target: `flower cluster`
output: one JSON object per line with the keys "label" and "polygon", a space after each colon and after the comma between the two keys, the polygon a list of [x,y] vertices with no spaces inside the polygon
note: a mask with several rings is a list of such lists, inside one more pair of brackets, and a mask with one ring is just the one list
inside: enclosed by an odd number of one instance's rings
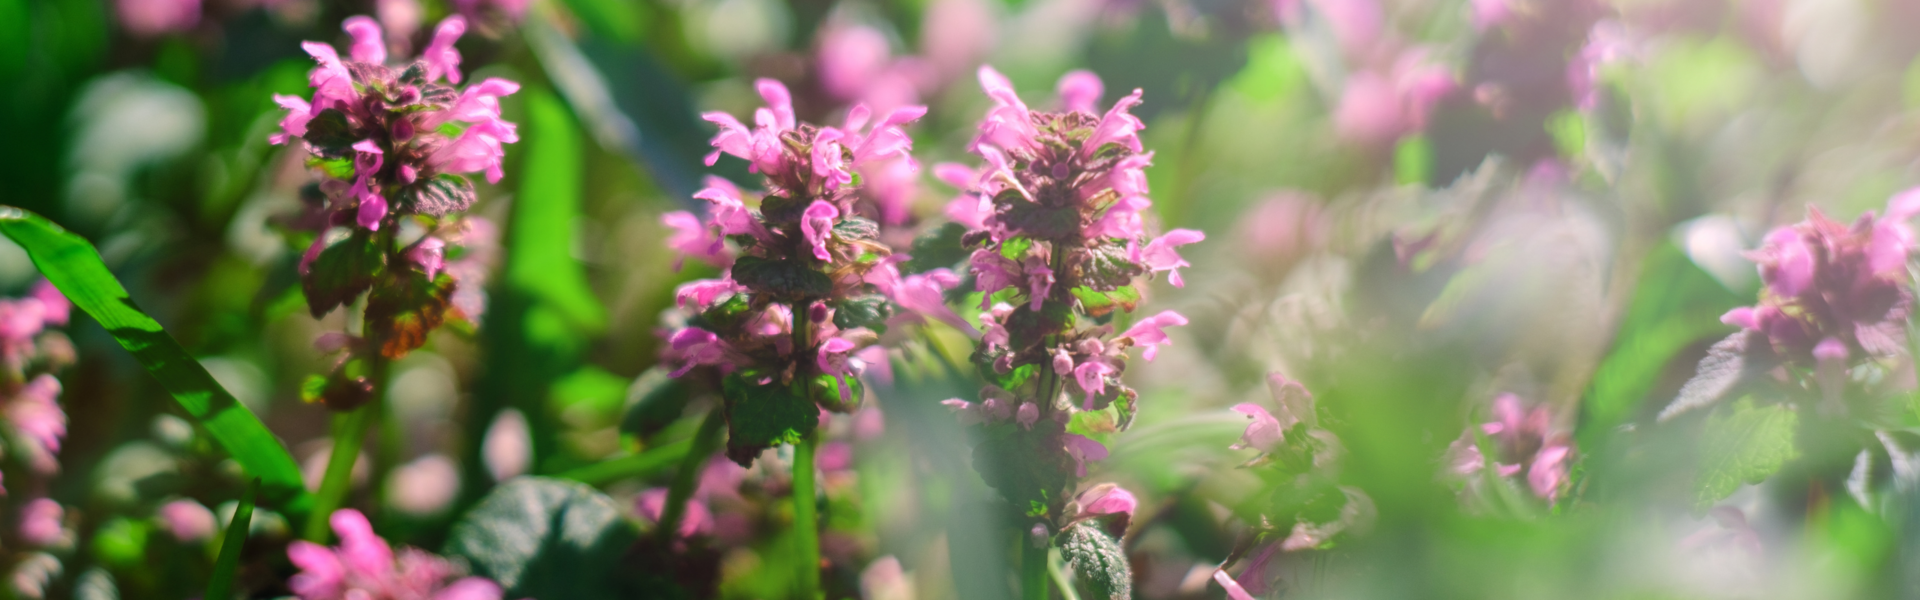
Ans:
{"label": "flower cluster", "polygon": [[[441,22],[420,58],[403,67],[390,67],[380,22],[356,15],[342,25],[354,41],[345,60],[328,44],[309,42],[302,47],[320,63],[309,73],[312,99],[276,95],[275,100],[288,111],[272,143],[301,139],[310,155],[308,163],[323,179],[310,195],[304,226],[314,234],[298,267],[310,312],[317,318],[371,290],[365,309],[364,338],[345,345],[351,358],[394,359],[424,344],[427,334],[450,318],[475,320],[485,301],[478,296],[494,235],[492,225],[459,215],[473,204],[477,193],[465,174],[482,173],[494,184],[502,177],[503,144],[517,142],[515,125],[502,119],[500,98],[518,91],[517,83],[493,77],[458,90],[460,56],[452,45],[466,31],[466,20],[456,15]],[[308,396],[336,409],[350,409],[367,400],[369,385],[361,360],[344,360],[331,378],[310,384]]]}
{"label": "flower cluster", "polygon": [[[763,177],[767,193],[757,200],[724,180],[714,179],[695,196],[710,203],[706,220],[686,214],[669,217],[685,225],[671,242],[681,251],[713,260],[724,254],[737,254],[722,278],[685,283],[676,293],[679,306],[693,315],[685,326],[670,333],[666,359],[679,377],[699,366],[711,366],[723,375],[730,426],[728,456],[746,465],[765,447],[793,441],[818,425],[818,406],[844,412],[854,409],[862,393],[857,376],[865,365],[854,354],[875,342],[893,311],[887,295],[906,297],[919,292],[900,278],[890,248],[877,240],[878,224],[855,213],[859,187],[855,173],[877,161],[908,160],[910,140],[901,127],[925,114],[924,106],[901,107],[877,122],[863,105],[853,107],[841,127],[825,127],[797,121],[786,86],[763,78],[756,85],[769,106],[757,110],[752,128],[724,112],[704,115],[720,127],[707,162],[712,165],[723,153],[745,159]],[[722,238],[738,247],[737,252],[724,248]]]}
{"label": "flower cluster", "polygon": [[1069,500],[1091,461],[1103,459],[1108,452],[1100,442],[1067,430],[1074,412],[1113,409],[1120,429],[1130,424],[1137,394],[1121,381],[1131,347],[1144,347],[1149,361],[1169,339],[1163,329],[1188,323],[1179,313],[1168,310],[1140,320],[1117,335],[1109,321],[1119,308],[1130,313],[1141,298],[1134,280],[1141,275],[1166,271],[1174,285],[1182,285],[1177,269],[1187,266],[1174,247],[1203,240],[1201,232],[1178,229],[1148,240],[1141,213],[1150,207],[1144,170],[1151,160],[1137,137],[1143,123],[1127,111],[1141,102],[1138,89],[1101,115],[1093,112],[1103,90],[1097,77],[1085,72],[1068,73],[1059,87],[1063,110],[1052,112],[1030,110],[1000,73],[983,66],[978,78],[995,104],[982,123],[970,149],[987,163],[979,170],[942,165],[942,178],[963,185],[966,192],[948,210],[972,230],[962,240],[972,251],[968,263],[977,290],[982,293],[981,336],[972,360],[988,381],[976,403],[958,399],[946,401],[964,423],[983,425],[973,461],[990,483],[1028,516],[1045,519],[1035,531],[1063,532],[1071,522]]}
{"label": "flower cluster", "polygon": [[1890,356],[1904,351],[1906,326],[1914,302],[1907,262],[1914,244],[1914,233],[1905,222],[1920,212],[1920,188],[1893,196],[1883,217],[1868,212],[1850,225],[1831,220],[1811,207],[1806,221],[1769,232],[1761,248],[1748,255],[1758,264],[1764,287],[1758,305],[1733,309],[1721,318],[1723,322],[1765,335],[1776,354],[1803,365],[1842,364],[1853,358]]}
{"label": "flower cluster", "polygon": [[75,361],[73,345],[61,332],[48,328],[67,325],[72,305],[57,289],[43,279],[34,285],[26,298],[0,299],[0,399],[0,414],[10,428],[20,460],[36,478],[45,479],[59,471],[58,457],[67,427],[67,416],[57,401],[63,386],[53,375]]}
{"label": "flower cluster", "polygon": [[[1257,403],[1236,404],[1231,410],[1247,416],[1250,421],[1239,442],[1229,447],[1236,450],[1254,449],[1259,453],[1242,465],[1254,471],[1264,482],[1261,501],[1247,503],[1260,508],[1257,514],[1241,516],[1251,526],[1243,542],[1213,576],[1234,600],[1245,600],[1267,593],[1276,577],[1270,570],[1279,554],[1322,549],[1344,534],[1351,534],[1370,525],[1376,512],[1371,498],[1357,488],[1337,485],[1337,471],[1344,449],[1336,435],[1319,427],[1314,397],[1302,384],[1279,373],[1270,373],[1265,381],[1277,412]],[[1226,571],[1246,555],[1251,555],[1237,578]]]}
{"label": "flower cluster", "polygon": [[[1472,427],[1450,445],[1447,460],[1450,473],[1468,478],[1481,473],[1491,460],[1494,474],[1501,478],[1524,477],[1527,486],[1534,495],[1550,503],[1558,499],[1569,479],[1569,469],[1574,460],[1572,442],[1565,433],[1554,431],[1553,414],[1546,405],[1538,405],[1527,411],[1518,395],[1500,394],[1493,402],[1492,413],[1494,420],[1480,425],[1477,433]],[[1479,438],[1485,435],[1491,455],[1483,451]]]}
{"label": "flower cluster", "polygon": [[495,582],[479,577],[461,577],[456,566],[441,557],[408,546],[397,553],[374,531],[365,516],[351,508],[333,512],[330,518],[331,526],[341,539],[340,546],[330,548],[304,541],[295,541],[288,549],[288,558],[301,571],[287,583],[295,595],[302,600],[501,600],[503,592]]}

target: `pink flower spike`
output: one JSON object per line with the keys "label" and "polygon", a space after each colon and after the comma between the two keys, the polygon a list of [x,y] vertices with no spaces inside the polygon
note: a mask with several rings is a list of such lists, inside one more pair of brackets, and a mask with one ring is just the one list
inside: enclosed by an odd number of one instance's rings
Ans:
{"label": "pink flower spike", "polygon": [[840,216],[838,209],[831,204],[821,200],[815,200],[802,215],[802,225],[803,235],[812,248],[812,253],[815,258],[822,261],[830,261],[832,257],[827,248],[826,243],[836,220]]}
{"label": "pink flower spike", "polygon": [[1253,403],[1242,403],[1234,406],[1231,410],[1247,415],[1251,420],[1239,442],[1228,448],[1237,450],[1253,447],[1261,452],[1270,452],[1284,440],[1284,432],[1281,423],[1263,407]]}
{"label": "pink flower spike", "polygon": [[1075,70],[1067,73],[1058,80],[1056,91],[1063,110],[1093,113],[1104,92],[1103,81],[1095,74],[1086,70]]}
{"label": "pink flower spike", "polygon": [[1223,570],[1216,570],[1213,574],[1214,581],[1222,587],[1226,592],[1230,600],[1255,600],[1255,598],[1250,594],[1236,581]]}
{"label": "pink flower spike", "polygon": [[1564,444],[1550,444],[1540,450],[1534,458],[1528,471],[1528,483],[1533,492],[1538,496],[1551,502],[1557,497],[1561,485],[1567,478],[1568,466],[1566,462],[1572,450]]}
{"label": "pink flower spike", "polygon": [[1087,472],[1086,462],[1104,460],[1108,455],[1108,451],[1105,446],[1089,438],[1076,434],[1063,434],[1066,452],[1076,463],[1076,472],[1078,477],[1085,477]]}
{"label": "pink flower spike", "polygon": [[346,18],[341,28],[355,40],[350,48],[350,55],[354,61],[375,64],[383,64],[388,56],[380,24],[370,17],[361,14]]}
{"label": "pink flower spike", "polygon": [[329,521],[340,540],[338,554],[350,572],[365,576],[386,574],[392,570],[394,557],[391,547],[373,531],[370,523],[361,512],[351,509],[343,509],[335,511]]}
{"label": "pink flower spike", "polygon": [[1192,266],[1175,252],[1176,247],[1199,242],[1205,239],[1204,233],[1195,230],[1183,229],[1175,229],[1151,241],[1133,257],[1136,262],[1144,263],[1152,272],[1166,271],[1169,275],[1169,282],[1176,287],[1185,287],[1177,269]]}
{"label": "pink flower spike", "polygon": [[443,76],[451,83],[458,84],[462,78],[459,68],[461,57],[453,44],[466,32],[467,26],[466,20],[461,15],[452,15],[439,23],[429,44],[422,52],[419,59],[427,64],[427,81],[434,81]]}
{"label": "pink flower spike", "polygon": [[1761,265],[1761,275],[1775,294],[1785,297],[1797,296],[1812,285],[1815,274],[1815,258],[1811,247],[1799,231],[1791,227],[1781,227],[1770,232],[1765,238],[1757,260]]}
{"label": "pink flower spike", "polygon": [[1134,495],[1125,489],[1113,484],[1103,484],[1088,491],[1080,501],[1082,514],[1097,515],[1125,514],[1130,520],[1135,513],[1138,503]]}
{"label": "pink flower spike", "polygon": [[299,598],[339,598],[345,590],[347,573],[346,568],[335,553],[326,547],[299,539],[291,544],[287,550],[289,561],[301,571],[288,580],[289,589]]}
{"label": "pink flower spike", "polygon": [[1123,333],[1120,337],[1132,339],[1135,345],[1144,346],[1143,357],[1151,362],[1157,354],[1159,345],[1170,345],[1170,340],[1164,331],[1165,327],[1183,326],[1188,324],[1188,319],[1176,311],[1168,310],[1138,322]]}

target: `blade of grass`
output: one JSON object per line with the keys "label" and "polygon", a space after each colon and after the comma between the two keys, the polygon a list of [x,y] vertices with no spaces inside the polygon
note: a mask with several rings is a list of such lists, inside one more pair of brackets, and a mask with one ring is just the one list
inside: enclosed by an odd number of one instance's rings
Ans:
{"label": "blade of grass", "polygon": [[227,600],[233,597],[232,589],[238,566],[239,558],[250,529],[250,521],[261,482],[259,477],[252,479],[240,499],[231,521],[224,533],[223,539],[205,596],[206,600]]}
{"label": "blade of grass", "polygon": [[323,545],[331,536],[330,515],[342,505],[351,487],[351,475],[371,423],[378,412],[378,406],[370,404],[335,417],[332,428],[333,436],[332,447],[319,491],[313,495],[313,512],[308,516],[302,539]]}
{"label": "blade of grass", "polygon": [[637,454],[611,459],[580,467],[553,476],[557,478],[577,481],[588,485],[597,486],[619,480],[643,477],[659,472],[683,460],[694,443],[693,440],[681,440],[653,448]]}
{"label": "blade of grass", "polygon": [[170,393],[185,411],[248,473],[262,480],[263,497],[283,512],[295,515],[303,514],[309,501],[296,463],[287,450],[257,417],[219,384],[159,323],[138,308],[89,242],[32,212],[9,206],[0,206],[0,232],[25,248],[38,270],[79,308],[101,324]]}

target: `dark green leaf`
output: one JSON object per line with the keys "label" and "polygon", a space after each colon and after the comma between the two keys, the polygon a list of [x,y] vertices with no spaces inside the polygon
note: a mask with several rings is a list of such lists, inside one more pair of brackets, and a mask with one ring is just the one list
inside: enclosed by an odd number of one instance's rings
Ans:
{"label": "dark green leaf", "polygon": [[1580,421],[1580,444],[1593,445],[1638,413],[1640,407],[1657,384],[1675,365],[1671,364],[1676,356],[1700,341],[1725,334],[1727,330],[1716,318],[1742,300],[1694,263],[1678,246],[1666,242],[1652,249],[1643,261],[1632,299],[1613,346],[1594,374],[1588,400],[1582,404],[1585,414]]}
{"label": "dark green leaf", "polygon": [[1751,399],[1743,399],[1708,417],[1701,435],[1701,469],[1697,482],[1697,507],[1704,509],[1725,498],[1744,484],[1759,483],[1780,470],[1785,463],[1798,455],[1795,439],[1799,416],[1791,407],[1784,405],[1755,406]]}
{"label": "dark green leaf", "polygon": [[500,583],[509,598],[558,598],[592,600],[617,598],[620,558],[638,538],[638,532],[622,515],[622,509],[613,499],[583,484],[539,477],[525,477],[511,480],[494,489],[452,529],[446,550],[448,554],[467,559],[476,574]]}
{"label": "dark green leaf", "polygon": [[1067,206],[1051,207],[1032,202],[1021,200],[1012,203],[1013,208],[1001,215],[1001,222],[1023,235],[1041,239],[1063,239],[1077,234],[1080,229],[1081,215],[1077,208]]}
{"label": "dark green leaf", "polygon": [[466,177],[455,174],[441,174],[429,179],[419,181],[403,189],[398,196],[400,201],[399,208],[403,213],[413,213],[439,216],[467,210],[475,200],[474,186]]}
{"label": "dark green leaf", "polygon": [[761,385],[757,380],[763,376],[753,371],[742,371],[728,375],[723,382],[723,390],[728,412],[729,435],[727,445],[727,456],[743,466],[750,466],[757,455],[764,449],[775,445],[795,443],[818,425],[819,408],[806,397],[804,383],[782,384],[776,379]]}
{"label": "dark green leaf", "polygon": [[1072,525],[1064,534],[1059,546],[1063,557],[1076,574],[1076,578],[1089,593],[1089,597],[1104,600],[1131,600],[1131,570],[1124,551],[1118,542],[1089,521]]}
{"label": "dark green leaf", "polygon": [[424,273],[411,269],[395,269],[368,296],[365,314],[365,324],[368,337],[381,343],[380,350],[384,357],[398,358],[424,345],[428,334],[443,324],[454,287],[451,275],[443,272],[430,282]]}
{"label": "dark green leaf", "polygon": [[808,268],[800,262],[783,260],[777,261],[750,256],[743,256],[736,260],[731,273],[736,282],[756,292],[770,294],[779,299],[794,301],[823,298],[831,293],[833,281],[826,275]]}
{"label": "dark green leaf", "polygon": [[1741,330],[1713,345],[1708,354],[1698,365],[1696,375],[1682,386],[1673,402],[1660,413],[1658,419],[1664,421],[1691,410],[1709,405],[1729,396],[1745,382],[1753,380],[1772,370],[1777,362],[1765,335],[1752,330]]}
{"label": "dark green leaf", "polygon": [[377,245],[374,233],[363,229],[355,228],[353,234],[326,247],[308,268],[301,281],[311,315],[318,319],[337,307],[351,302],[360,294],[368,289],[384,268],[385,254]]}
{"label": "dark green leaf", "polygon": [[948,222],[939,227],[924,231],[914,240],[910,253],[912,258],[901,265],[903,272],[908,274],[923,273],[938,268],[952,268],[957,266],[968,257],[969,252],[962,242],[967,232],[965,227],[957,223]]}
{"label": "dark green leaf", "polygon": [[351,146],[360,140],[354,133],[348,117],[338,109],[328,108],[314,116],[307,124],[307,131],[302,137],[315,152],[324,156],[335,157],[348,156],[351,152]]}
{"label": "dark green leaf", "polygon": [[887,329],[885,321],[893,315],[892,304],[880,295],[869,295],[840,301],[834,304],[835,312],[833,316],[833,324],[841,329],[864,328],[883,334]]}
{"label": "dark green leaf", "polygon": [[261,482],[256,477],[248,485],[240,499],[231,521],[225,530],[205,598],[209,600],[226,600],[233,597],[233,584],[236,577],[240,556],[250,530],[251,518],[255,504],[255,498]]}
{"label": "dark green leaf", "polygon": [[0,207],[0,231],[27,250],[34,264],[66,297],[100,324],[171,393],[187,415],[205,428],[220,446],[249,473],[262,479],[265,496],[287,510],[303,512],[308,499],[298,467],[288,452],[256,416],[216,382],[206,369],[156,322],[138,308],[87,241],[34,214],[13,207]]}
{"label": "dark green leaf", "polygon": [[1130,260],[1125,246],[1109,241],[1103,245],[1074,253],[1071,257],[1080,283],[1095,292],[1108,292],[1130,285],[1136,276],[1146,273],[1140,265]]}
{"label": "dark green leaf", "polygon": [[879,233],[879,225],[871,220],[855,216],[847,216],[838,221],[833,228],[834,234],[842,239],[851,240],[872,240],[877,238]]}

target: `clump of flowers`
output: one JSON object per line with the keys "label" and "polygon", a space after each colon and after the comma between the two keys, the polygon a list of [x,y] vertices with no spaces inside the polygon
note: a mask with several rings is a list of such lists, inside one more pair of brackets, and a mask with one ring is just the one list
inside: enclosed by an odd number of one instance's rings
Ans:
{"label": "clump of flowers", "polygon": [[1573,448],[1569,435],[1554,429],[1552,412],[1546,405],[1537,405],[1528,410],[1516,394],[1506,393],[1495,398],[1492,407],[1493,420],[1469,429],[1449,446],[1448,467],[1451,474],[1469,478],[1477,477],[1490,467],[1492,475],[1499,479],[1521,479],[1533,495],[1549,503],[1557,502],[1569,480],[1569,470],[1574,458]]}
{"label": "clump of flowers", "polygon": [[[769,106],[757,110],[752,128],[724,112],[703,115],[721,127],[706,162],[713,165],[723,153],[747,160],[753,171],[763,176],[766,194],[756,199],[721,179],[695,195],[710,203],[708,218],[683,228],[674,246],[702,256],[733,254],[731,266],[721,278],[691,282],[678,289],[678,304],[693,316],[670,334],[666,358],[678,378],[703,365],[721,375],[729,427],[727,455],[745,466],[765,447],[801,440],[817,427],[821,408],[849,413],[864,394],[858,376],[865,366],[854,354],[876,342],[893,310],[886,294],[897,292],[898,272],[886,268],[893,251],[877,239],[879,225],[853,211],[860,188],[855,174],[867,164],[909,159],[910,140],[900,127],[924,115],[924,106],[898,108],[877,122],[865,106],[854,106],[840,128],[797,122],[786,86],[763,78],[756,87]],[[738,248],[736,252],[720,246],[722,236]]]}
{"label": "clump of flowers", "polygon": [[1142,149],[1138,134],[1144,125],[1127,111],[1142,100],[1138,89],[1099,115],[1092,110],[1101,85],[1091,74],[1071,73],[1060,86],[1067,109],[1053,113],[1029,109],[1001,74],[983,66],[978,79],[995,104],[982,123],[970,149],[985,161],[961,202],[976,202],[980,227],[964,237],[975,286],[983,294],[982,335],[972,359],[987,382],[977,401],[948,400],[963,422],[980,425],[973,463],[1028,521],[1037,546],[1069,528],[1084,506],[1069,507],[1089,462],[1105,458],[1107,450],[1100,442],[1068,429],[1075,413],[1114,410],[1108,423],[1121,430],[1130,424],[1138,395],[1121,381],[1131,348],[1141,347],[1150,361],[1169,340],[1164,328],[1187,324],[1186,317],[1169,310],[1141,319],[1116,335],[1112,318],[1135,309],[1140,297],[1135,278],[1165,271],[1174,285],[1182,285],[1177,269],[1188,266],[1174,248],[1205,239],[1199,231],[1177,230],[1149,239],[1141,214],[1150,207],[1144,170],[1153,156]]}
{"label": "clump of flowers", "polygon": [[1915,237],[1906,221],[1920,213],[1920,188],[1892,197],[1883,218],[1867,212],[1850,225],[1831,220],[1812,207],[1805,221],[1770,231],[1760,248],[1749,255],[1758,265],[1764,285],[1758,305],[1733,309],[1721,318],[1725,323],[1763,334],[1776,354],[1804,366],[1894,355],[1904,351],[1906,339],[1905,327],[1914,302],[1907,262]]}
{"label": "clump of flowers", "polygon": [[498,584],[481,577],[462,577],[459,569],[447,560],[416,548],[404,547],[397,552],[374,531],[365,516],[351,508],[333,512],[329,522],[341,541],[339,546],[330,548],[305,541],[295,541],[288,549],[288,558],[301,571],[287,582],[294,594],[302,600],[500,600],[504,594]]}
{"label": "clump of flowers", "polygon": [[466,30],[466,20],[456,15],[441,22],[418,60],[390,66],[380,24],[369,17],[347,18],[342,27],[354,40],[346,59],[325,43],[307,42],[302,47],[320,63],[309,75],[313,98],[274,97],[288,112],[272,142],[280,145],[298,138],[309,154],[308,164],[322,179],[308,196],[308,213],[302,224],[314,235],[298,267],[310,312],[317,318],[366,294],[363,335],[333,345],[349,351],[331,377],[309,383],[307,396],[338,410],[352,409],[372,397],[370,360],[395,359],[426,343],[427,334],[451,318],[473,320],[481,303],[471,297],[485,269],[462,268],[469,233],[490,244],[492,226],[462,218],[477,196],[468,175],[482,172],[490,183],[502,178],[503,144],[517,142],[516,126],[501,118],[500,98],[518,91],[515,82],[493,77],[461,89],[460,56],[452,45]]}
{"label": "clump of flowers", "polygon": [[[1258,452],[1241,466],[1258,475],[1265,484],[1250,502],[1241,503],[1252,511],[1238,516],[1250,526],[1213,576],[1233,600],[1250,600],[1271,590],[1277,575],[1271,571],[1275,560],[1285,554],[1327,548],[1343,535],[1350,536],[1369,527],[1377,514],[1371,498],[1357,488],[1338,485],[1338,465],[1344,449],[1336,435],[1319,427],[1314,397],[1302,384],[1279,373],[1270,373],[1266,383],[1276,411],[1257,403],[1240,403],[1231,409],[1250,418],[1239,442],[1229,448]],[[1245,558],[1238,578],[1227,573]]]}

